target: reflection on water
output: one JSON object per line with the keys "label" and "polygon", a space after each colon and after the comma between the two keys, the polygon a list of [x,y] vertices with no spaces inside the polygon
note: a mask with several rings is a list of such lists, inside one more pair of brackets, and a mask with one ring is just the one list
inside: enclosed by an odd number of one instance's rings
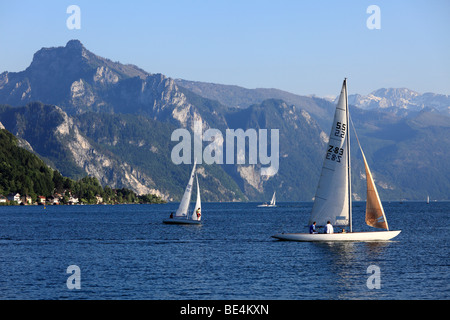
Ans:
{"label": "reflection on water", "polygon": [[365,250],[366,254],[376,255],[380,255],[384,253],[385,251],[392,243],[391,241],[384,241],[382,242],[364,242],[362,248]]}
{"label": "reflection on water", "polygon": [[317,251],[319,252],[331,260],[346,261],[350,260],[354,258],[355,250],[355,242],[314,242],[313,244],[317,246],[319,250]]}
{"label": "reflection on water", "polygon": [[363,291],[366,298],[374,297],[379,298],[376,292],[367,288],[366,282],[370,274],[367,273],[367,268],[372,264],[379,265],[377,261],[384,254],[392,243],[387,241],[385,242],[334,242],[312,243],[316,249],[317,257],[320,261],[326,265],[329,273],[329,277],[333,282],[329,284],[338,289],[336,293],[326,298],[335,299],[350,299],[354,298]]}

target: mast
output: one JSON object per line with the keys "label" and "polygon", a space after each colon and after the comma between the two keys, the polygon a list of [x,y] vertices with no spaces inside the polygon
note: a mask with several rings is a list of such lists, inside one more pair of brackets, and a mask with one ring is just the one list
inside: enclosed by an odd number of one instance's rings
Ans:
{"label": "mast", "polygon": [[[348,170],[348,198],[349,204],[348,202],[349,210],[349,224],[350,232],[352,232],[352,203],[351,182],[351,168],[350,147],[350,132],[351,131],[347,130],[347,148]],[[348,103],[347,82],[347,78],[344,79],[345,85],[345,97],[346,107],[347,125],[347,129],[349,126],[349,108]]]}

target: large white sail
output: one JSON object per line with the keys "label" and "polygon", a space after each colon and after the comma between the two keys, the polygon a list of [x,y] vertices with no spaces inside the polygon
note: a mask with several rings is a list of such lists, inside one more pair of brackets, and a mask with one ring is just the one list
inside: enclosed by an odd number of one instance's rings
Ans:
{"label": "large white sail", "polygon": [[[198,180],[198,176],[196,175],[197,193],[197,197],[195,206],[193,212],[192,217],[191,215],[192,220],[196,220],[199,221],[201,220],[201,203],[200,190]],[[197,210],[199,210],[200,215],[197,214]]]}
{"label": "large white sail", "polygon": [[196,165],[196,161],[194,161],[194,165],[191,173],[190,178],[188,183],[181,201],[175,215],[177,217],[187,216],[187,213],[190,202],[192,190],[193,182],[195,171]]}
{"label": "large white sail", "polygon": [[349,210],[349,183],[348,144],[348,128],[347,95],[346,80],[344,80],[339,100],[337,105],[328,143],[327,145],[320,178],[315,197],[314,203],[311,214],[309,224],[316,222],[318,226],[324,226],[329,220],[332,225],[345,226],[350,225]]}

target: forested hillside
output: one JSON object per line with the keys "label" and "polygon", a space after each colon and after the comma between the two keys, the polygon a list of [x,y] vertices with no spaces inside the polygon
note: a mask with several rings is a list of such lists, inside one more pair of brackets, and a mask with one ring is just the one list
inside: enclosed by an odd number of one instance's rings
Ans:
{"label": "forested hillside", "polygon": [[97,179],[93,177],[85,177],[77,181],[62,176],[57,170],[53,170],[46,165],[38,156],[18,146],[18,139],[5,129],[0,129],[0,194],[7,195],[11,193],[30,196],[33,203],[37,202],[39,196],[48,197],[57,195],[61,197],[61,203],[67,203],[70,196],[79,199],[79,203],[98,203],[98,199],[101,198],[103,203],[158,203],[163,201],[154,195],[146,195],[138,196],[131,190],[125,188],[117,189],[113,189],[108,186],[102,187]]}

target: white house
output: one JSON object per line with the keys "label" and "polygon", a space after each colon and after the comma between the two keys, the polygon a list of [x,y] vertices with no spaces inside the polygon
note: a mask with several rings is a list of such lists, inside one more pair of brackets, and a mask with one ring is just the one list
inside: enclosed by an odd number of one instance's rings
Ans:
{"label": "white house", "polygon": [[13,194],[15,193],[10,193],[9,195],[8,193],[7,199],[10,201],[14,201],[18,203],[19,204],[21,203],[21,199],[20,199],[21,197],[19,193]]}

